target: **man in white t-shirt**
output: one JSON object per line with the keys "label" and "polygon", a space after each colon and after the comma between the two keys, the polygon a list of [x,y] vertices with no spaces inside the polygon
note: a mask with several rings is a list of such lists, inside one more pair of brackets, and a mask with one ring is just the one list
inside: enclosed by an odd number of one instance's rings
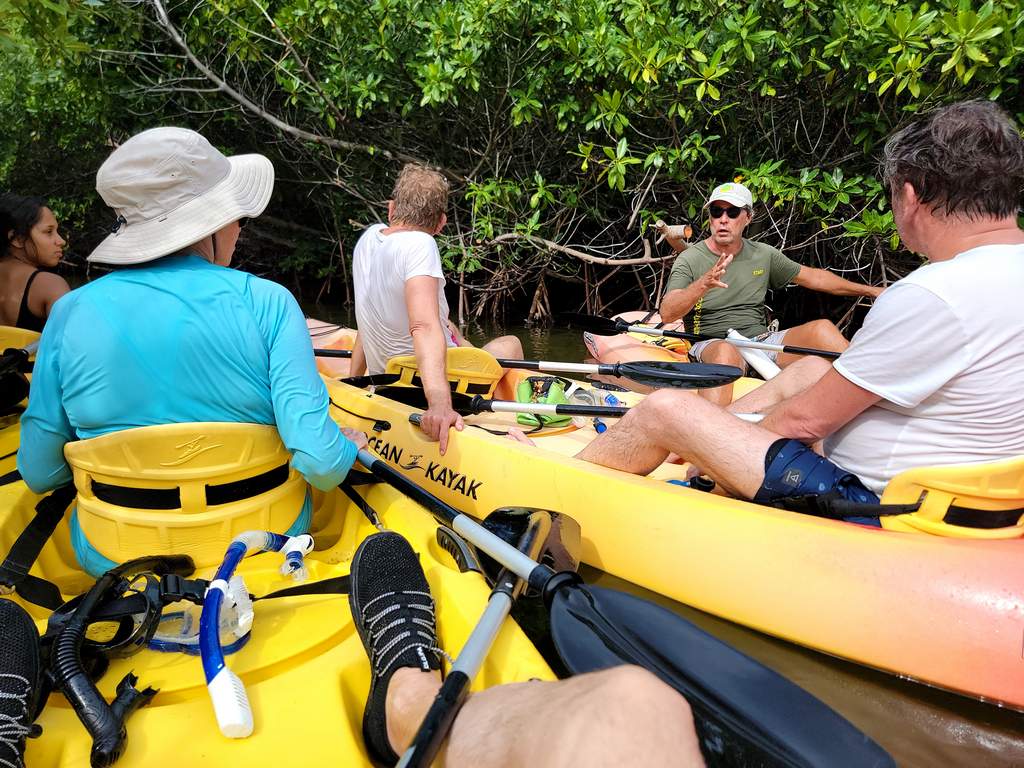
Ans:
{"label": "man in white t-shirt", "polygon": [[[882,170],[897,228],[906,247],[927,257],[929,263],[881,293],[847,351],[833,364],[807,357],[724,411],[690,392],[658,391],[578,455],[585,460],[638,473],[648,473],[672,451],[693,462],[735,495],[759,501],[836,492],[851,501],[875,503],[891,477],[911,467],[991,461],[1024,454],[1024,337],[1020,330],[1020,304],[1024,291],[1024,233],[1017,224],[1024,181],[1024,141],[1010,117],[991,101],[969,101],[945,107],[922,117],[893,136],[886,144]],[[729,412],[765,412],[759,426],[739,420]],[[823,458],[808,446],[822,440]]]}
{"label": "man in white t-shirt", "polygon": [[[358,335],[353,355],[351,375],[382,373],[391,357],[416,354],[428,406],[419,425],[430,439],[440,441],[440,453],[445,454],[450,426],[462,430],[462,418],[453,411],[445,366],[447,347],[470,346],[448,319],[449,310],[444,291],[445,282],[439,252],[434,238],[445,226],[448,184],[440,173],[416,164],[407,164],[398,176],[389,206],[389,225],[371,225],[358,240],[353,256],[353,274]],[[496,357],[519,359],[524,353],[517,337],[503,335],[482,347]]]}

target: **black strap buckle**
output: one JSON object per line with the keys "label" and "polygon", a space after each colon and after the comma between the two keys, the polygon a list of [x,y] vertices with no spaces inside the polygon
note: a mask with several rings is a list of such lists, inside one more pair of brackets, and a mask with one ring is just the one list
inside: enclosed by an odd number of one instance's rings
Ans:
{"label": "black strap buckle", "polygon": [[162,576],[159,587],[160,602],[163,606],[171,603],[186,600],[196,605],[201,605],[210,581],[203,579],[189,579],[174,573],[169,573]]}

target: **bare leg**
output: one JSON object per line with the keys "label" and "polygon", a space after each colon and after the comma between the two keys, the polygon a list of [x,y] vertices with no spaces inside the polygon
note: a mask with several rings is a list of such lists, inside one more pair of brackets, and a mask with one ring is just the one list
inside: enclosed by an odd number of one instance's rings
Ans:
{"label": "bare leg", "polygon": [[[735,346],[724,342],[715,342],[707,346],[701,354],[701,361],[707,363],[714,363],[735,366],[742,370],[746,370],[746,364]],[[733,394],[733,386],[732,383],[715,388],[700,390],[700,394],[709,402],[724,407],[731,402]]]}
{"label": "bare leg", "polygon": [[519,360],[523,359],[524,354],[522,345],[518,337],[511,335],[506,335],[494,339],[486,343],[482,348],[497,358],[502,358]]}
{"label": "bare leg", "polygon": [[802,392],[818,381],[832,367],[829,361],[819,357],[803,356],[771,379],[728,406],[727,410],[734,413],[764,413],[780,402]]}
{"label": "bare leg", "polygon": [[[556,682],[534,682],[502,685],[471,695],[458,716],[443,753],[444,764],[450,768],[520,766],[535,768],[558,768],[581,765],[614,768],[624,765],[699,766],[703,764],[687,701],[645,670],[635,667],[620,667]],[[389,738],[400,754],[407,746],[440,685],[436,675],[405,668],[395,673],[388,691]]]}
{"label": "bare leg", "polygon": [[692,392],[659,390],[634,407],[619,423],[594,440],[576,456],[580,459],[637,474],[646,474],[662,463],[671,451],[694,463],[732,493],[749,499],[755,495],[764,480],[764,459],[768,449],[780,436],[751,423],[745,422]]}
{"label": "bare leg", "polygon": [[[850,344],[834,324],[828,320],[817,320],[797,326],[786,331],[783,341],[785,345],[800,346],[839,352],[843,352]],[[783,353],[778,356],[777,363],[782,369],[805,356]]]}

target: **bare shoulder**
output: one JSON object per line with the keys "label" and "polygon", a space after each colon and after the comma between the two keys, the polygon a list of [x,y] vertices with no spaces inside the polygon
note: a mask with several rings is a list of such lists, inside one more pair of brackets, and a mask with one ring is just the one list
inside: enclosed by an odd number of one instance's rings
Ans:
{"label": "bare shoulder", "polygon": [[54,273],[46,272],[40,272],[35,279],[30,289],[29,308],[38,316],[47,316],[54,302],[71,290],[69,285],[63,277]]}

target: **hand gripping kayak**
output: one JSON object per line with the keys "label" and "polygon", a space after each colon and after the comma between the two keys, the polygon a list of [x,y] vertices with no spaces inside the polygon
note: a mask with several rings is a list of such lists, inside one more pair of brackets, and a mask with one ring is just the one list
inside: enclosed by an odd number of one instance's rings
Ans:
{"label": "hand gripping kayak", "polygon": [[252,712],[244,686],[240,678],[226,666],[220,635],[220,610],[229,590],[229,584],[239,563],[251,551],[277,551],[285,553],[281,571],[300,582],[307,577],[303,557],[313,549],[313,538],[307,534],[292,537],[263,531],[247,531],[237,536],[228,547],[224,558],[207,590],[200,619],[200,654],[207,685],[221,734],[230,738],[244,738],[250,736],[254,726]]}

